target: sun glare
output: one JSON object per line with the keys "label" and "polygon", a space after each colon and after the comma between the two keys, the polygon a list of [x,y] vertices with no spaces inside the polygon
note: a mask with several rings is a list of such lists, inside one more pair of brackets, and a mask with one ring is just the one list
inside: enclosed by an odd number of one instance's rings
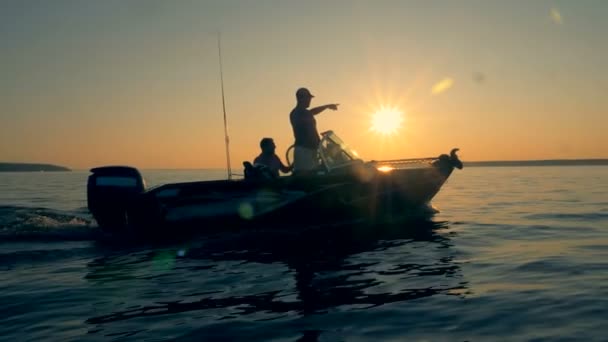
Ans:
{"label": "sun glare", "polygon": [[403,119],[402,112],[395,108],[382,108],[374,113],[372,117],[372,123],[371,130],[381,134],[389,135],[397,132],[397,131],[401,126]]}
{"label": "sun glare", "polygon": [[388,166],[381,166],[377,168],[379,171],[384,172],[389,172],[393,170],[395,168]]}

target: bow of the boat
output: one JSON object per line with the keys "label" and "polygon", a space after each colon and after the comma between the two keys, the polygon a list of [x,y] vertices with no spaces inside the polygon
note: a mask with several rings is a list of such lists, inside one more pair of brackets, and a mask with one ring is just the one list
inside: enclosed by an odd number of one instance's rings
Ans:
{"label": "bow of the boat", "polygon": [[428,204],[431,200],[440,190],[452,173],[454,169],[462,169],[463,165],[457,154],[459,149],[455,148],[448,154],[443,154],[435,158],[431,158],[400,160],[385,162],[377,162],[379,170],[386,173],[384,189],[388,189],[404,202],[409,204],[418,205],[423,205]]}

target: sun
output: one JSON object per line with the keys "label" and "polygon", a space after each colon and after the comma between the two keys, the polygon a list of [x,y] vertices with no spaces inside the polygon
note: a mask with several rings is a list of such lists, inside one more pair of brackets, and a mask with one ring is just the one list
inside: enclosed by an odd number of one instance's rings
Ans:
{"label": "sun", "polygon": [[396,133],[399,129],[403,121],[403,113],[396,108],[382,108],[375,112],[372,117],[372,121],[371,130],[384,135],[390,135]]}

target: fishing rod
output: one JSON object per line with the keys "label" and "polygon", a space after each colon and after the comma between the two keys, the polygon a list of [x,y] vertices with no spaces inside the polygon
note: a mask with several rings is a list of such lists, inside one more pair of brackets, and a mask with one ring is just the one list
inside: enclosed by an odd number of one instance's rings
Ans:
{"label": "fishing rod", "polygon": [[221,40],[220,33],[219,31],[217,36],[218,40],[218,48],[219,62],[220,74],[221,90],[223,113],[224,126],[225,144],[227,164],[227,175],[229,180],[233,179],[232,178],[232,173],[230,163],[229,143],[229,139],[227,125],[227,121],[225,101],[224,87],[223,78],[222,57],[221,52]]}

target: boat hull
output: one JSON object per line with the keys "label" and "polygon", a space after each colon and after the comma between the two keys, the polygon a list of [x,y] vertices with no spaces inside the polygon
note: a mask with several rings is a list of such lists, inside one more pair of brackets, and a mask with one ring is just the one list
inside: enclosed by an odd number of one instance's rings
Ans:
{"label": "boat hull", "polygon": [[429,207],[431,200],[450,176],[436,168],[426,168],[380,173],[366,174],[362,171],[334,177],[287,177],[267,182],[251,182],[243,180],[230,180],[169,184],[141,194],[127,211],[129,229],[139,232],[167,232],[181,230],[208,232],[231,229],[258,227],[285,229],[302,226],[355,221],[385,222],[431,214]]}
{"label": "boat hull", "polygon": [[89,177],[88,192],[89,209],[103,230],[113,233],[133,233],[139,237],[164,236],[187,232],[205,233],[237,229],[254,229],[258,227],[289,230],[302,227],[366,221],[372,223],[394,222],[434,214],[430,203],[452,173],[453,169],[463,167],[453,151],[452,156],[444,155],[432,160],[404,160],[380,162],[355,162],[314,174],[290,176],[273,179],[251,179],[206,181],[168,184],[147,190],[143,188],[145,183],[136,168],[111,166],[92,169],[93,174]]}

